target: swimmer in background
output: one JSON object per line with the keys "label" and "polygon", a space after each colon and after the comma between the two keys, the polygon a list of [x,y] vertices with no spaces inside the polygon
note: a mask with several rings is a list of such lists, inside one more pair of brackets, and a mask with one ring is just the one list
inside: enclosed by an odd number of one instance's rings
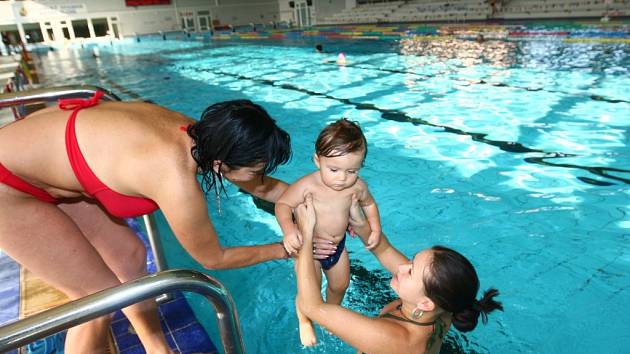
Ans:
{"label": "swimmer in background", "polygon": [[340,52],[336,61],[336,64],[339,65],[345,66],[347,64],[347,60],[345,55],[342,51],[341,54]]}

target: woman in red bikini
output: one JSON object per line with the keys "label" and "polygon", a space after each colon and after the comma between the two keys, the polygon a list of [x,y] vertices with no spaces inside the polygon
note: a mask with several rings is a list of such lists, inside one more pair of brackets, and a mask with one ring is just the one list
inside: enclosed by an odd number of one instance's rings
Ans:
{"label": "woman in red bikini", "polygon": [[[90,99],[62,100],[58,107],[47,108],[0,129],[0,249],[49,283],[76,299],[145,275],[145,251],[142,244],[121,218],[142,215],[160,208],[178,240],[193,258],[208,269],[236,268],[288,257],[281,243],[242,247],[222,247],[208,214],[204,191],[213,188],[219,194],[224,177],[255,196],[274,202],[286,187],[286,183],[266,176],[290,158],[290,142],[288,134],[277,126],[263,108],[246,100],[224,102],[209,106],[198,121],[154,104],[135,102],[98,102],[102,94],[98,93]],[[170,351],[161,331],[154,301],[147,301],[124,310],[148,353],[165,353]],[[69,330],[67,335],[66,353],[94,353],[104,351],[110,317],[106,316]],[[202,175],[203,187],[198,182],[197,175]]]}
{"label": "woman in red bikini", "polygon": [[[475,269],[467,259],[456,251],[440,246],[435,246],[417,253],[411,261],[394,248],[383,234],[377,247],[371,250],[381,263],[393,276],[390,285],[399,298],[384,307],[378,318],[372,318],[334,304],[323,302],[313,263],[313,231],[316,221],[316,215],[313,209],[312,197],[308,195],[304,204],[299,205],[296,211],[298,226],[303,236],[303,246],[299,254],[297,275],[298,287],[298,305],[304,314],[361,352],[370,354],[439,353],[442,342],[451,325],[463,332],[474,330],[481,314],[484,324],[487,320],[487,314],[503,306],[493,298],[499,294],[496,289],[487,290],[479,301],[475,298],[480,284]],[[352,202],[350,222],[354,231],[367,237],[371,231],[355,197]],[[317,248],[325,244],[325,240],[314,240]]]}

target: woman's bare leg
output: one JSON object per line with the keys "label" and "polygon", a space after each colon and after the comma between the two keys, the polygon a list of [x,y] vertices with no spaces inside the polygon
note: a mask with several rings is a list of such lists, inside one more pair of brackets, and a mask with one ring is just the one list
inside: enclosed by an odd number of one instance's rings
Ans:
{"label": "woman's bare leg", "polygon": [[[123,220],[112,218],[104,212],[94,212],[93,210],[101,210],[99,206],[88,203],[60,205],[61,209],[72,218],[95,249],[120,282],[127,282],[146,275],[146,250],[142,242]],[[147,353],[169,353],[170,351],[162,330],[160,324],[157,306],[154,300],[150,299],[125,308],[123,312],[131,322]]]}
{"label": "woman's bare leg", "polygon": [[[312,321],[305,315],[300,311],[296,298],[295,306],[298,319],[300,340],[303,346],[313,346],[317,344],[317,339],[313,325]],[[316,260],[314,262],[316,270],[315,274],[318,278],[318,282],[321,287],[321,263]],[[297,262],[295,262],[295,270],[297,275]]]}
{"label": "woman's bare leg", "polygon": [[[120,283],[95,250],[82,234],[74,222],[56,206],[38,201],[32,198],[12,198],[8,201],[3,197],[0,203],[0,248],[15,260],[53,286],[61,290],[73,300]],[[103,352],[107,342],[107,330],[110,320],[109,315],[68,330],[65,353],[96,353]]]}
{"label": "woman's bare leg", "polygon": [[[6,186],[0,184],[0,248],[15,260],[56,288],[61,290],[73,299],[83,297],[103,289],[119,285],[120,281],[72,219],[59,208],[54,205],[41,202],[33,198],[26,198],[13,191],[8,191]],[[102,353],[107,343],[107,331],[110,321],[110,316],[104,316],[98,319],[72,329],[68,331],[66,353]],[[104,215],[96,206],[85,203],[80,203],[63,208],[68,211],[85,204],[75,216],[81,216],[89,220],[97,220],[99,214]],[[130,321],[142,329],[148,320],[141,318],[143,311],[130,311]],[[99,228],[111,232],[104,223]],[[163,350],[151,351],[156,353],[167,351],[166,346]],[[111,245],[120,246],[121,239]]]}

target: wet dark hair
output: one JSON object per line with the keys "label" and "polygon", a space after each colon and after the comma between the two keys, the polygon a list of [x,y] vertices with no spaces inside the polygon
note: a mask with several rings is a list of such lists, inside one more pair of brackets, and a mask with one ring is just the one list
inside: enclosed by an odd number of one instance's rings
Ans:
{"label": "wet dark hair", "polygon": [[278,127],[275,122],[262,107],[248,100],[233,100],[214,104],[205,109],[199,121],[189,127],[187,132],[194,142],[191,152],[193,158],[198,164],[199,173],[202,177],[202,186],[206,192],[215,187],[215,193],[219,194],[217,183],[224,192],[222,175],[215,172],[213,162],[219,160],[231,169],[254,166],[260,163],[265,163],[262,175],[270,174],[281,164],[287,163],[291,155],[290,137],[287,132]]}
{"label": "wet dark hair", "polygon": [[502,304],[494,300],[494,297],[499,295],[498,290],[493,288],[486,291],[480,301],[475,298],[479,289],[479,280],[476,272],[471,262],[458,252],[443,246],[432,246],[433,253],[429,271],[423,278],[426,295],[440,307],[446,311],[453,313],[452,322],[456,329],[463,332],[472,331],[477,325],[479,316],[481,313],[483,323],[487,324],[487,314],[495,310],[503,310]]}
{"label": "wet dark hair", "polygon": [[367,154],[367,141],[362,131],[357,122],[350,121],[344,117],[328,125],[320,132],[315,145],[315,151],[318,156],[331,157],[336,157],[363,150],[364,152],[364,159]]}
{"label": "wet dark hair", "polygon": [[317,44],[315,47],[317,51],[321,52],[323,50],[323,46],[321,44]]}

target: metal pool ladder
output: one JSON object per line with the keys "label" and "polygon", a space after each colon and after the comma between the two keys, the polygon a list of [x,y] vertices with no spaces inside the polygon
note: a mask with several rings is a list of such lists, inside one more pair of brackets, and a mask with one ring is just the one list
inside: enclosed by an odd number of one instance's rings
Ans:
{"label": "metal pool ladder", "polygon": [[[164,271],[166,267],[160,239],[154,214],[142,216],[158,273],[86,297],[13,323],[0,327],[0,352],[8,351],[61,330],[68,328],[152,297],[157,297],[157,301],[161,302],[170,298],[168,293],[174,291],[196,291],[205,294],[216,307],[222,340],[226,354],[245,353],[237,313],[231,297],[223,285],[213,278],[198,272],[188,270]],[[101,100],[120,101],[118,97],[110,91],[99,87],[86,85],[76,86],[71,85],[0,94],[0,108],[12,107],[15,120],[24,119],[23,109],[15,109],[29,104],[53,102],[65,98],[90,98],[97,90],[105,93]]]}
{"label": "metal pool ladder", "polygon": [[147,299],[153,298],[165,292],[182,291],[194,292],[202,294],[213,304],[217,311],[217,319],[225,354],[241,354],[245,352],[237,314],[234,303],[226,288],[216,280],[199,272],[191,270],[170,270],[151,275],[108,289],[39,313],[18,321],[0,327],[0,352],[4,352],[18,348],[29,343],[128,306]]}

